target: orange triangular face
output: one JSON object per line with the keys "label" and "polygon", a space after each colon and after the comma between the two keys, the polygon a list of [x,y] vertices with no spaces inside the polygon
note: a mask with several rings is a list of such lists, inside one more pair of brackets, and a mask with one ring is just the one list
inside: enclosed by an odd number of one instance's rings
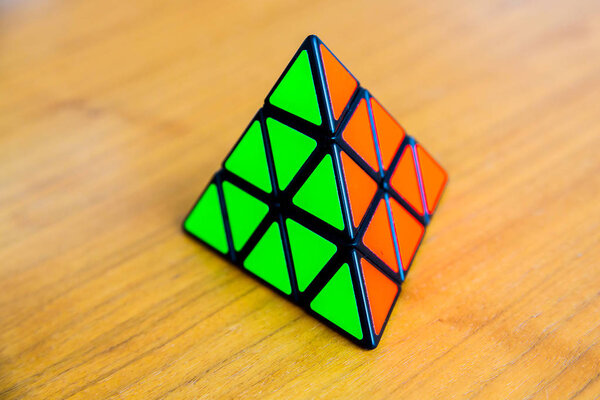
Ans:
{"label": "orange triangular face", "polygon": [[407,270],[412,260],[418,246],[424,233],[424,227],[403,207],[393,199],[390,199],[390,203],[392,214],[402,267],[405,272]]}
{"label": "orange triangular face", "polygon": [[342,134],[343,139],[376,171],[379,171],[374,141],[366,101],[362,98]]}
{"label": "orange triangular face", "polygon": [[391,229],[391,225],[388,217],[387,208],[384,201],[380,201],[363,238],[363,242],[367,247],[393,270],[399,272],[398,262],[396,258],[396,253]]}
{"label": "orange triangular face", "polygon": [[321,43],[320,48],[325,74],[327,86],[335,120],[338,120],[357,87],[358,83],[356,80],[325,46]]}
{"label": "orange triangular face", "polygon": [[436,207],[447,180],[447,174],[443,168],[419,145],[416,145],[417,155],[419,162],[427,207],[428,213],[432,214]]}
{"label": "orange triangular face", "polygon": [[388,169],[391,162],[405,136],[404,130],[395,120],[379,103],[376,99],[371,98],[371,106],[377,135],[379,143],[383,166],[384,169]]}
{"label": "orange triangular face", "polygon": [[390,181],[394,189],[422,216],[424,212],[416,167],[413,152],[411,146],[406,146],[403,152]]}
{"label": "orange triangular face", "polygon": [[398,292],[398,286],[390,279],[377,269],[365,259],[361,259],[361,265],[365,282],[368,300],[375,331],[378,336],[390,311],[395,298]]}
{"label": "orange triangular face", "polygon": [[341,157],[350,204],[351,211],[354,227],[358,227],[368,207],[374,196],[377,189],[377,185],[373,179],[361,168],[343,151]]}

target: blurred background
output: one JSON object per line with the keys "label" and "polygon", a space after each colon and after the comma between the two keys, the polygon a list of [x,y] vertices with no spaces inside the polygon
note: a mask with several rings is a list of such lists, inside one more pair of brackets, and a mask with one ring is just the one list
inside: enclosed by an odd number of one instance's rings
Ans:
{"label": "blurred background", "polygon": [[[591,398],[600,395],[600,298],[600,156],[600,1],[519,0],[365,1],[152,1],[0,0],[0,392],[0,398],[278,398],[282,397],[461,398]],[[179,230],[182,219],[256,111],[306,35],[317,34],[362,83],[447,169],[451,179],[377,351],[366,353],[186,237]]]}

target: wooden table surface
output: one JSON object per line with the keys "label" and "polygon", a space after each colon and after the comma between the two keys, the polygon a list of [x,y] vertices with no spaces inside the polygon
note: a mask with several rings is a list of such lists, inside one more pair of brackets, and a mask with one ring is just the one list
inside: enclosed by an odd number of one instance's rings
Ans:
{"label": "wooden table surface", "polygon": [[[395,1],[373,4],[367,1],[257,2],[14,0],[0,2],[0,398],[72,399],[109,398],[369,398],[586,399],[600,396],[600,1],[578,1]],[[353,72],[450,172],[450,183],[405,284],[379,348],[365,352],[182,234],[179,223],[253,115],[300,42],[310,33],[317,33]]]}

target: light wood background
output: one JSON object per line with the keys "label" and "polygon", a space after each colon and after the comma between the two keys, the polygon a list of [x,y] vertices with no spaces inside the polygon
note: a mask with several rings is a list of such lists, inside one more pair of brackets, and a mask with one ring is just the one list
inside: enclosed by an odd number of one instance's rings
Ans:
{"label": "light wood background", "polygon": [[[0,398],[71,399],[118,398],[272,398],[541,399],[598,398],[600,391],[600,4],[597,0],[387,1],[262,2],[8,0],[0,1]],[[179,224],[302,40],[310,33],[317,33],[414,136],[433,153],[450,172],[450,183],[410,273],[378,350],[361,350],[182,234]]]}

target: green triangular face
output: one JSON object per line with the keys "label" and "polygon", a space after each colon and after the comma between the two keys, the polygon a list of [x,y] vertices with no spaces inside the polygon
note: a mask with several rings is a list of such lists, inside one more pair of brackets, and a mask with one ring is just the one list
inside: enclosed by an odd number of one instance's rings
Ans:
{"label": "green triangular face", "polygon": [[268,212],[268,206],[262,202],[231,183],[224,180],[223,185],[224,196],[230,224],[235,250],[239,251],[245,244],[256,228]]}
{"label": "green triangular face", "polygon": [[304,291],[330,259],[337,250],[335,245],[309,229],[288,218],[286,222],[294,267],[298,284],[299,291]]}
{"label": "green triangular face", "polygon": [[266,123],[271,145],[279,189],[284,190],[288,185],[309,156],[316,147],[316,141],[300,132],[272,118],[267,118]]}
{"label": "green triangular face", "polygon": [[224,165],[226,169],[256,186],[269,194],[272,190],[270,177],[263,138],[259,121],[254,121],[226,161]]}
{"label": "green triangular face", "polygon": [[294,197],[292,201],[295,205],[316,216],[324,221],[341,230],[344,228],[344,224],[337,186],[331,157],[328,153],[315,169]]}
{"label": "green triangular face", "polygon": [[348,264],[344,264],[311,302],[310,307],[316,312],[361,341],[363,337],[357,305]]}
{"label": "green triangular face", "polygon": [[321,125],[321,118],[320,109],[318,104],[316,91],[307,51],[303,50],[299,55],[279,84],[272,93],[269,99],[271,104],[286,111],[317,125]]}
{"label": "green triangular face", "polygon": [[245,268],[274,286],[286,294],[291,294],[291,285],[288,273],[287,265],[284,253],[279,226],[275,221],[259,241],[243,263]]}
{"label": "green triangular face", "polygon": [[228,247],[219,199],[216,185],[212,182],[208,187],[198,202],[185,221],[184,226],[186,230],[207,243],[219,251],[224,254],[228,252]]}

